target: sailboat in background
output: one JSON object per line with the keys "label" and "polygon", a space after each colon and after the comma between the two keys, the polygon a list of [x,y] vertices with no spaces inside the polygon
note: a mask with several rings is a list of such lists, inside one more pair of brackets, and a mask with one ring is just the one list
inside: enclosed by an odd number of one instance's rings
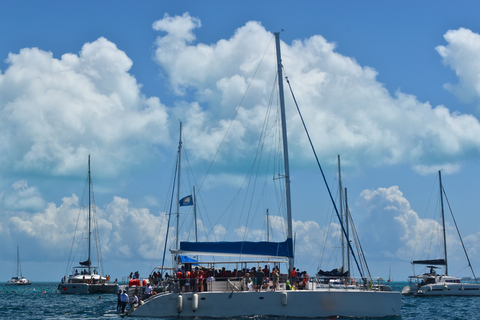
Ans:
{"label": "sailboat in background", "polygon": [[392,278],[391,277],[391,267],[389,267],[389,277],[387,281],[388,282],[393,282]]}
{"label": "sailboat in background", "polygon": [[[92,239],[92,219],[96,219],[95,214],[95,206],[92,200],[93,196],[93,190],[90,167],[90,154],[88,157],[88,177],[87,181],[88,187],[88,224],[87,228],[88,236],[88,255],[87,260],[80,262],[78,266],[74,266],[71,274],[62,278],[62,283],[57,287],[61,294],[77,294],[100,293],[118,293],[118,287],[117,283],[110,283],[110,276],[105,277],[101,275],[101,271],[100,264],[101,262],[98,243],[96,247],[97,248],[98,266],[93,266],[91,257]],[[72,250],[75,243],[75,235],[72,245]],[[79,214],[83,213],[81,208]],[[94,239],[98,241],[97,235]]]}
{"label": "sailboat in background", "polygon": [[[278,287],[248,291],[248,274],[231,273],[231,276],[209,276],[206,281],[207,285],[206,289],[188,290],[186,283],[199,280],[194,277],[185,278],[181,277],[170,278],[165,286],[166,290],[148,298],[137,308],[132,310],[130,315],[138,317],[187,318],[219,317],[224,318],[248,316],[272,316],[304,318],[314,318],[335,316],[348,317],[383,317],[399,315],[401,311],[401,292],[389,292],[373,289],[367,285],[372,280],[365,277],[355,289],[333,288],[311,280],[302,290],[290,290],[287,272],[280,275]],[[247,264],[258,266],[262,263],[275,263],[276,267],[283,263],[288,264],[288,271],[293,270],[294,262],[293,237],[290,192],[290,179],[283,85],[282,66],[280,54],[280,39],[279,32],[275,33],[277,60],[277,76],[279,92],[283,143],[284,175],[287,224],[287,236],[285,241],[279,242],[263,241],[259,242],[245,241],[231,242],[227,241],[215,242],[180,242],[176,249],[171,251],[175,263],[174,267],[181,275],[184,268],[192,267],[192,263],[182,263],[181,256],[189,254],[208,256],[228,256],[227,261],[195,261],[199,266],[208,265],[207,270],[218,270],[216,266],[230,264],[241,267],[240,271],[247,270]],[[235,260],[240,256],[243,260]]]}
{"label": "sailboat in background", "polygon": [[[480,285],[477,281],[466,250],[457,227],[457,232],[459,236],[470,268],[476,283],[467,283],[461,282],[461,278],[449,276],[448,271],[446,232],[444,209],[443,196],[445,192],[443,188],[440,170],[439,173],[440,202],[442,222],[443,250],[443,256],[437,259],[419,260],[412,261],[412,265],[425,265],[429,268],[429,272],[418,275],[410,276],[410,285],[403,287],[402,294],[406,295],[421,296],[480,296]],[[436,270],[445,267],[445,275],[438,274]],[[453,217],[455,225],[457,225]]]}
{"label": "sailboat in background", "polygon": [[17,251],[16,270],[16,276],[14,276],[9,280],[6,282],[6,286],[11,286],[30,285],[32,281],[25,279],[27,278],[23,277],[21,269],[19,252],[19,248],[17,245]]}

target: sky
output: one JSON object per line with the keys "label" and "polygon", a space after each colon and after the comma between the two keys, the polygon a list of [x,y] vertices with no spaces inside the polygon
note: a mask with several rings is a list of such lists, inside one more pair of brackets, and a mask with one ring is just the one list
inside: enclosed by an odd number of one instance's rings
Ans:
{"label": "sky", "polygon": [[[265,186],[274,180],[271,175],[248,176],[260,149],[267,155],[273,150],[257,144],[272,95],[275,61],[272,33],[280,31],[282,62],[334,198],[338,188],[337,155],[341,156],[342,184],[348,191],[348,203],[372,276],[405,280],[410,274],[423,272],[421,267],[412,268],[410,261],[434,256],[437,236],[428,231],[438,229],[438,170],[442,170],[443,185],[475,272],[480,274],[480,219],[477,203],[480,145],[480,22],[477,17],[480,6],[476,1],[404,1],[400,2],[316,1],[207,1],[106,1],[0,1],[0,141],[0,278],[7,281],[15,272],[16,246],[20,248],[23,275],[33,281],[59,281],[69,270],[69,259],[76,250],[73,242],[87,174],[87,158],[91,155],[91,168],[104,273],[120,279],[135,270],[145,275],[162,263],[181,120],[183,137],[182,171],[189,177],[181,181],[181,196],[191,194],[193,184],[197,189],[197,227],[200,240],[266,240],[266,208],[269,212],[269,239],[283,242],[285,221],[276,187]],[[292,193],[292,209],[297,267],[312,274],[338,266],[338,223],[291,98],[286,98]],[[452,220],[447,215],[447,237],[451,276],[471,276]],[[193,240],[193,209],[182,208],[179,239]],[[169,225],[169,247],[177,227],[173,219]]]}

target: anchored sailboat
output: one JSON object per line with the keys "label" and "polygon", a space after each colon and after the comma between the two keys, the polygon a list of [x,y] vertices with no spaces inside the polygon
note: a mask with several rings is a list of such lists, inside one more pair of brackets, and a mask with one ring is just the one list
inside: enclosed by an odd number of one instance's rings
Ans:
{"label": "anchored sailboat", "polygon": [[[164,318],[175,317],[185,318],[198,317],[278,316],[315,318],[332,316],[353,317],[382,317],[399,315],[401,311],[401,292],[386,292],[373,289],[367,285],[360,285],[350,291],[344,288],[330,288],[319,283],[311,282],[301,290],[287,290],[289,282],[280,278],[280,285],[249,292],[247,283],[249,275],[238,276],[237,274],[216,279],[212,276],[206,280],[207,288],[188,292],[187,281],[198,281],[198,278],[183,278],[180,268],[186,266],[178,264],[180,278],[174,278],[165,286],[167,290],[147,299],[136,309],[131,312],[130,316],[147,317],[160,317]],[[277,60],[277,67],[283,142],[285,195],[288,226],[286,240],[282,242],[252,242],[248,241],[230,242],[180,242],[177,250],[171,250],[177,263],[181,263],[179,257],[186,254],[205,255],[213,255],[253,257],[271,262],[276,259],[275,263],[288,262],[288,271],[292,270],[294,265],[294,257],[290,189],[290,176],[283,90],[283,83],[279,33],[275,33]],[[224,261],[194,262],[211,266],[224,263],[232,263],[232,260]],[[243,266],[247,263],[259,264],[260,259],[251,261],[233,262]]]}
{"label": "anchored sailboat", "polygon": [[[79,265],[73,267],[73,270],[71,274],[62,278],[62,283],[57,287],[61,294],[77,294],[100,293],[118,293],[118,285],[115,283],[110,283],[109,277],[101,276],[100,259],[100,254],[97,252],[99,266],[94,266],[92,263],[92,231],[93,233],[92,221],[95,217],[95,206],[92,201],[93,195],[93,190],[90,167],[90,154],[88,157],[88,178],[87,182],[88,186],[88,237],[87,236],[88,244],[88,256],[85,261],[79,262]],[[79,214],[83,214],[81,209]],[[72,243],[72,249],[73,247],[74,243]]]}
{"label": "anchored sailboat", "polygon": [[7,281],[6,285],[9,286],[31,285],[31,281],[26,279],[27,278],[23,277],[21,269],[19,252],[19,248],[17,245],[17,251],[16,270],[16,276],[14,276],[9,280]]}
{"label": "anchored sailboat", "polygon": [[[403,288],[402,292],[404,295],[425,296],[480,296],[480,283],[462,283],[460,278],[449,276],[448,271],[446,233],[444,206],[443,196],[445,192],[443,188],[441,176],[441,171],[439,171],[439,181],[440,199],[442,223],[443,249],[443,256],[437,259],[419,260],[412,261],[412,265],[426,265],[430,272],[418,275],[410,276],[410,285]],[[476,282],[476,278],[465,248],[457,227],[457,229],[463,248],[467,258],[468,263]],[[445,267],[445,275],[437,274],[437,269]]]}

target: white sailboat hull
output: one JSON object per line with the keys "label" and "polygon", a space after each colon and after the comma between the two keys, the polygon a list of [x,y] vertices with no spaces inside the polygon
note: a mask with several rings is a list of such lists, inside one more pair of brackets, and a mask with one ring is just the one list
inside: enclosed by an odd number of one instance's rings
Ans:
{"label": "white sailboat hull", "polygon": [[414,287],[407,291],[415,296],[480,296],[480,284],[470,283],[450,283],[448,284],[438,283],[436,284],[427,285],[421,286],[418,290]]}
{"label": "white sailboat hull", "polygon": [[307,290],[287,291],[249,292],[220,292],[176,293],[162,293],[147,299],[143,305],[133,311],[130,315],[140,317],[224,317],[253,316],[257,315],[264,316],[300,317],[313,318],[335,316],[362,317],[382,317],[399,315],[401,311],[401,292],[366,291],[354,290],[331,289],[313,291]]}
{"label": "white sailboat hull", "polygon": [[15,277],[11,279],[4,285],[9,286],[16,286],[31,285],[31,281],[28,280],[22,277],[22,278]]}

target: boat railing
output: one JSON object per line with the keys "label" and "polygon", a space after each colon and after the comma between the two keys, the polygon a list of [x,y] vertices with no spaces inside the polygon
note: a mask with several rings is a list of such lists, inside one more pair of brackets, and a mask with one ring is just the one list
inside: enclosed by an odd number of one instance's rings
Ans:
{"label": "boat railing", "polygon": [[314,277],[309,280],[308,288],[309,290],[328,289],[328,288],[333,289],[358,290],[386,291],[390,291],[389,287],[385,283],[385,281],[381,278],[358,278],[352,277],[344,278],[322,277]]}
{"label": "boat railing", "polygon": [[177,278],[172,276],[165,279],[158,279],[154,281],[150,278],[132,280],[127,278],[122,279],[122,282],[129,287],[136,287],[143,292],[144,288],[148,285],[152,286],[153,290],[157,293],[168,291],[181,293],[188,292],[201,292],[206,291],[211,292],[240,291],[272,291],[277,290],[281,291],[286,290],[307,290],[312,291],[338,289],[346,290],[377,291],[391,291],[382,278],[348,278],[338,279],[315,277],[309,278],[308,281],[299,280],[298,282],[294,283],[285,278],[280,278],[278,283],[275,289],[272,279],[268,277],[261,283],[257,284],[254,278],[238,277],[219,277],[197,278]]}

